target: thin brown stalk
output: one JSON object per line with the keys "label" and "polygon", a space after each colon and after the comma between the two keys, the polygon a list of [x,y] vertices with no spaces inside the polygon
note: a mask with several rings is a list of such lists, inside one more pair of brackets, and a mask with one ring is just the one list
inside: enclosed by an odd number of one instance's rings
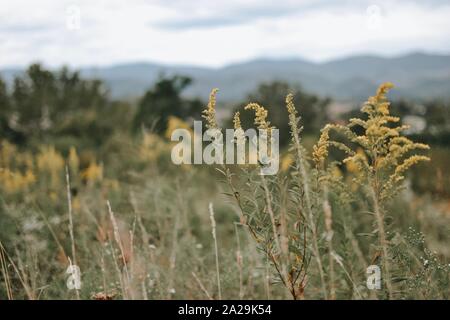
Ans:
{"label": "thin brown stalk", "polygon": [[297,124],[297,119],[294,113],[289,115],[290,123],[294,145],[297,153],[297,162],[299,169],[300,173],[299,178],[299,184],[303,186],[305,200],[306,204],[306,208],[308,215],[308,222],[310,226],[312,239],[312,247],[314,255],[316,259],[317,264],[321,281],[323,295],[327,300],[327,291],[325,283],[325,279],[322,260],[320,254],[318,243],[317,229],[312,208],[312,203],[310,197],[310,187],[308,181],[308,176],[307,172],[299,135],[299,130]]}
{"label": "thin brown stalk", "polygon": [[213,240],[214,240],[215,255],[216,271],[217,282],[218,290],[218,299],[221,300],[222,298],[221,286],[220,275],[219,261],[218,250],[217,240],[216,227],[216,222],[214,216],[213,204],[210,201],[209,205],[209,209],[211,224]]}
{"label": "thin brown stalk", "polygon": [[115,249],[111,241],[109,241],[109,243],[111,250],[112,256],[114,263],[115,268],[118,276],[119,277],[119,281],[121,286],[122,294],[123,299],[128,299],[127,285],[125,284],[124,279],[122,272],[118,263],[118,259],[115,253]]}
{"label": "thin brown stalk", "polygon": [[170,299],[171,298],[170,293],[172,290],[174,286],[174,276],[176,265],[177,254],[178,246],[178,234],[180,226],[180,219],[179,215],[176,211],[175,214],[175,225],[174,230],[172,236],[172,246],[169,261],[169,276],[167,292],[168,292],[168,299]]}
{"label": "thin brown stalk", "polygon": [[384,227],[385,222],[384,221],[384,214],[381,210],[375,188],[372,188],[372,197],[374,209],[375,214],[377,223],[379,239],[380,245],[382,249],[383,255],[382,259],[383,263],[384,271],[384,275],[383,277],[385,281],[389,299],[393,299],[393,290],[391,281],[390,270],[390,266],[388,252],[388,244]]}
{"label": "thin brown stalk", "polygon": [[0,241],[0,263],[5,284],[6,291],[8,299],[9,300],[14,300],[13,296],[10,279],[8,269],[8,262],[7,264],[5,253],[4,255],[4,250],[3,246]]}
{"label": "thin brown stalk", "polygon": [[[73,264],[78,266],[77,263],[75,246],[74,231],[73,217],[72,204],[71,192],[70,179],[69,170],[67,164],[65,168],[66,172],[66,180],[67,200],[68,204],[69,222],[69,233],[71,241],[71,248],[72,258]],[[75,289],[77,299],[79,300],[80,298],[79,290]]]}
{"label": "thin brown stalk", "polygon": [[278,235],[277,228],[277,224],[275,218],[274,212],[272,206],[272,201],[270,192],[268,188],[267,182],[264,175],[261,175],[261,177],[263,188],[265,193],[266,207],[269,214],[272,226],[272,230],[274,239],[278,252],[282,253],[281,252],[281,246]]}
{"label": "thin brown stalk", "polygon": [[243,276],[242,263],[243,265],[242,256],[240,242],[239,235],[237,227],[237,223],[235,223],[234,226],[237,244],[236,259],[238,269],[239,273],[239,299],[242,300],[244,295],[243,290]]}
{"label": "thin brown stalk", "polygon": [[36,300],[36,296],[32,287],[32,284],[29,284],[30,281],[25,267],[18,250],[16,246],[15,251],[15,252],[17,259],[17,267],[14,261],[8,256],[6,252],[5,253],[10,262],[20,281],[27,295],[28,299],[32,300]]}
{"label": "thin brown stalk", "polygon": [[121,257],[124,267],[123,267],[126,279],[127,280],[126,285],[125,291],[127,291],[129,295],[130,293],[130,298],[132,298],[132,296],[130,290],[130,277],[129,273],[126,259],[125,252],[121,238],[117,222],[115,218],[114,212],[112,210],[109,200],[107,200],[107,206],[109,214],[113,229],[113,234],[116,242],[119,248],[121,255]]}
{"label": "thin brown stalk", "polygon": [[202,291],[203,291],[209,300],[213,300],[213,299],[209,293],[206,289],[201,281],[198,277],[193,271],[192,273],[191,273],[194,278]]}
{"label": "thin brown stalk", "polygon": [[334,300],[336,299],[335,276],[334,270],[333,247],[333,240],[332,242],[334,232],[333,229],[332,211],[328,199],[328,194],[327,189],[325,186],[324,194],[323,209],[325,218],[326,238],[328,244],[329,262],[329,282],[330,292],[329,299]]}

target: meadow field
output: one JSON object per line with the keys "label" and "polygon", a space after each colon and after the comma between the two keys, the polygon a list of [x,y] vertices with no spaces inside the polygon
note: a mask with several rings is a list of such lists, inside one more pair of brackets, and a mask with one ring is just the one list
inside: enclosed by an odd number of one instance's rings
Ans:
{"label": "meadow field", "polygon": [[[323,117],[325,105],[300,92],[281,90],[280,114],[262,101],[241,103],[228,119],[216,119],[216,111],[220,114],[220,92],[212,91],[209,102],[184,98],[179,94],[188,82],[182,78],[163,79],[138,102],[110,100],[100,82],[83,79],[66,69],[54,74],[34,64],[27,74],[17,78],[11,90],[0,82],[1,125],[0,158],[0,299],[415,299],[448,299],[450,292],[450,216],[447,123],[450,119],[437,104],[427,119],[430,131],[412,132],[402,118],[412,113],[389,103],[388,90],[395,90],[390,83],[383,84],[354,111],[333,119]],[[171,132],[179,127],[191,130],[193,119],[203,120],[206,127],[221,129],[249,126],[266,129],[281,128],[280,169],[276,175],[260,175],[260,165],[174,165],[171,160]],[[381,276],[379,285],[367,281],[378,270]]]}

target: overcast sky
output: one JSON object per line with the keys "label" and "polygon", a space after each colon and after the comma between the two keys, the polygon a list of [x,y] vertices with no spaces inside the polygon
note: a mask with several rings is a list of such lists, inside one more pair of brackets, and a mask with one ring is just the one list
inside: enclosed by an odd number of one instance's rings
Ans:
{"label": "overcast sky", "polygon": [[54,0],[0,0],[0,67],[23,66],[35,61],[40,61],[50,66],[59,66],[65,64],[76,67],[90,65],[108,65],[119,63],[141,61],[176,64],[191,64],[209,66],[219,66],[260,57],[283,58],[299,57],[315,61],[321,61],[358,54],[379,54],[389,56],[402,54],[413,51],[424,51],[434,53],[450,53],[450,1],[435,0],[429,1],[393,1],[295,0],[260,1],[250,0],[171,0],[126,0],[80,0],[76,1]]}

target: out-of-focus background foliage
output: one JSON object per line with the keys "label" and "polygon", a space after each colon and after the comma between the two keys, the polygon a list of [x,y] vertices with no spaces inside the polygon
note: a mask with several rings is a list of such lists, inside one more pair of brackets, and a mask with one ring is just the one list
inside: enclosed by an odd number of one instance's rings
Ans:
{"label": "out-of-focus background foliage", "polygon": [[[75,148],[82,158],[81,169],[87,168],[91,161],[100,162],[109,168],[108,161],[119,162],[115,156],[119,156],[125,146],[139,142],[145,134],[151,134],[156,139],[169,140],[171,130],[180,126],[191,126],[194,119],[199,120],[206,101],[201,97],[194,97],[185,94],[196,81],[184,75],[162,76],[141,96],[132,98],[111,98],[111,88],[103,80],[82,77],[79,72],[64,68],[53,71],[34,63],[26,71],[18,74],[8,83],[0,78],[0,127],[3,144],[11,144],[20,151],[38,152],[44,146],[50,146],[67,158],[71,148]],[[276,80],[272,82],[263,82],[239,102],[219,98],[218,116],[224,126],[232,128],[232,115],[250,101],[260,103],[269,111],[271,123],[280,129],[282,147],[287,147],[289,136],[285,98],[288,93],[293,93],[302,118],[304,140],[317,137],[321,128],[328,122],[341,122],[358,114],[362,100],[354,99],[343,100],[328,96],[323,96],[307,91],[299,84]],[[446,167],[447,152],[450,142],[450,118],[449,99],[443,97],[418,99],[404,96],[397,99],[394,95],[390,111],[411,127],[406,133],[415,140],[430,144],[432,148],[432,165],[417,169],[411,179],[414,190],[447,197],[449,177]],[[244,128],[253,126],[253,115],[249,112],[240,112]]]}
{"label": "out-of-focus background foliage", "polygon": [[[83,278],[82,299],[104,294],[132,298],[207,298],[204,290],[216,298],[214,257],[208,215],[208,202],[215,203],[224,296],[248,298],[287,297],[281,287],[266,281],[267,268],[246,231],[235,224],[239,219],[234,208],[223,194],[226,190],[218,181],[220,177],[212,166],[175,166],[170,159],[170,134],[174,128],[191,128],[194,119],[199,120],[206,102],[203,98],[185,94],[196,80],[183,75],[160,76],[142,95],[131,98],[113,98],[109,87],[103,80],[83,77],[78,72],[66,68],[50,70],[39,64],[33,64],[10,81],[0,80],[0,237],[7,263],[1,277],[0,297],[6,298],[10,289],[13,298],[74,298],[74,293],[65,287],[68,257],[72,256],[68,217],[66,166],[69,172],[77,256]],[[393,99],[392,113],[401,117],[403,122],[411,125],[408,134],[413,140],[430,144],[431,163],[416,166],[406,181],[407,189],[390,209],[390,218],[399,229],[413,234],[412,238],[423,245],[420,231],[426,234],[427,247],[433,256],[447,262],[450,256],[448,230],[450,215],[450,173],[448,169],[450,150],[450,104],[446,98],[409,98]],[[223,127],[232,127],[232,111],[241,110],[242,127],[252,127],[253,117],[240,109],[249,101],[257,102],[266,107],[273,125],[280,129],[282,157],[281,174],[286,174],[293,159],[284,156],[288,147],[289,136],[285,98],[286,94],[292,92],[302,120],[304,145],[310,150],[325,123],[342,123],[359,113],[360,100],[343,100],[310,92],[297,83],[276,80],[262,83],[239,102],[222,99],[219,92],[218,115]],[[111,201],[125,249],[125,253],[115,252],[113,231],[106,205],[107,200]],[[134,278],[133,290],[122,293],[123,285],[115,273],[129,259]],[[418,289],[407,297],[447,297],[445,291],[425,292],[425,283],[413,280]],[[351,299],[352,294],[344,292],[339,297]],[[316,296],[313,288],[308,297]],[[236,252],[244,256],[236,260]]]}

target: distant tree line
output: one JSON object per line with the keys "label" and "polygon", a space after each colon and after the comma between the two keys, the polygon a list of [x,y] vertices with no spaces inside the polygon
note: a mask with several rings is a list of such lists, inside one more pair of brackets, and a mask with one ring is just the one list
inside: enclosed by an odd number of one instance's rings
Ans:
{"label": "distant tree line", "polygon": [[[168,118],[174,116],[184,120],[201,119],[201,112],[207,103],[197,98],[186,98],[182,93],[192,83],[192,79],[182,76],[162,77],[136,103],[112,100],[104,83],[97,79],[83,79],[77,71],[71,71],[67,68],[51,71],[38,64],[33,64],[23,74],[16,76],[10,89],[0,77],[0,136],[19,146],[32,147],[45,143],[54,145],[58,148],[67,150],[72,145],[93,148],[98,148],[106,143],[115,133],[128,134],[139,133],[143,127],[161,135],[166,130]],[[276,81],[262,84],[242,102],[230,108],[230,111],[241,110],[241,120],[244,128],[253,127],[253,113],[242,111],[243,106],[249,102],[256,102],[262,105],[268,110],[271,123],[280,129],[280,142],[283,147],[289,139],[288,118],[284,100],[288,93],[294,93],[296,105],[302,118],[303,131],[305,135],[318,134],[318,130],[329,121],[327,111],[330,100],[305,92],[300,86],[291,86],[284,82]],[[413,115],[425,119],[426,126],[420,134],[420,140],[430,143],[448,144],[450,140],[450,109],[447,102],[435,101],[425,103],[421,109],[405,100],[392,104],[393,114],[404,115]],[[228,112],[230,120],[225,125],[230,126],[233,112]]]}

